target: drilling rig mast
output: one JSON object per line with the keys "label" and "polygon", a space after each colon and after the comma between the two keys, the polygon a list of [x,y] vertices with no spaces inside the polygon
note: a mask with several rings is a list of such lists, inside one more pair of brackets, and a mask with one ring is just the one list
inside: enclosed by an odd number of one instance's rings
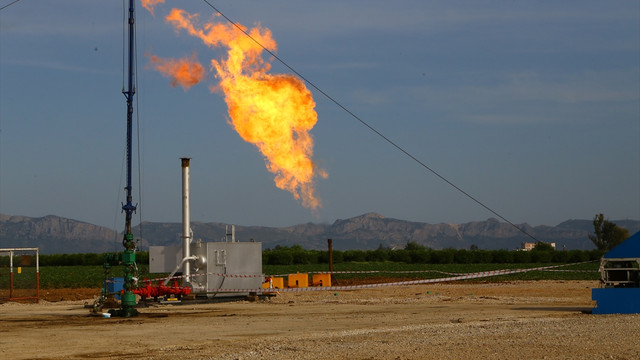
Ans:
{"label": "drilling rig mast", "polygon": [[125,214],[125,228],[122,243],[125,249],[121,254],[106,254],[104,263],[105,275],[105,281],[101,296],[94,304],[94,311],[101,310],[108,295],[107,284],[108,273],[111,267],[122,264],[125,268],[123,291],[121,295],[121,309],[108,311],[113,315],[127,317],[136,316],[138,312],[135,307],[137,303],[136,296],[132,291],[137,287],[138,273],[135,257],[136,245],[132,231],[131,220],[137,206],[132,204],[132,140],[133,104],[135,89],[134,77],[135,63],[135,0],[129,0],[128,19],[128,55],[127,88],[122,90],[126,100],[127,117],[126,146],[126,202],[122,204],[122,210]]}

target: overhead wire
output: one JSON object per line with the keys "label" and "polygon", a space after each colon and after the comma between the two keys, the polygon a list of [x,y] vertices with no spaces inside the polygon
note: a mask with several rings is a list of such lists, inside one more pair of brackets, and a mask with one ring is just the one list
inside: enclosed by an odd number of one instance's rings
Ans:
{"label": "overhead wire", "polygon": [[347,107],[331,96],[310,80],[296,70],[272,51],[268,49],[252,36],[241,26],[227,16],[207,0],[202,0],[205,3],[232,25],[253,41],[275,59],[341,109],[381,138],[424,168],[449,185],[485,209],[538,243],[536,238],[481,201],[464,190],[419,159],[410,153],[402,147],[351,111]]}
{"label": "overhead wire", "polygon": [[4,10],[5,8],[9,8],[8,7],[17,3],[22,0],[16,0],[4,6],[0,7],[0,11]]}

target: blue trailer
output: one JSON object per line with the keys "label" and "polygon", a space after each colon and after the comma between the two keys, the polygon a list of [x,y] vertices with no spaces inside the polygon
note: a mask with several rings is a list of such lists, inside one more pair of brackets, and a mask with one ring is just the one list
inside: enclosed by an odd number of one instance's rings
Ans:
{"label": "blue trailer", "polygon": [[591,313],[596,314],[635,314],[640,313],[640,231],[632,236],[603,256],[601,260],[600,268],[602,288],[592,289],[592,300],[597,302],[596,306]]}

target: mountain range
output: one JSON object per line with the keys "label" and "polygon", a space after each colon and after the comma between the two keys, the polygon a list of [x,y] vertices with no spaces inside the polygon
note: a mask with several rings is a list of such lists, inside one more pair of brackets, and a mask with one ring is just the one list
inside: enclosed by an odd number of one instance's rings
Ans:
{"label": "mountain range", "polygon": [[[410,241],[433,249],[452,248],[469,248],[474,245],[481,249],[516,249],[524,242],[546,241],[556,243],[558,249],[593,249],[594,245],[587,236],[593,231],[592,220],[568,220],[555,226],[519,224],[515,226],[492,218],[486,220],[460,224],[415,222],[385,217],[376,213],[368,213],[355,217],[337,220],[332,224],[321,224],[309,223],[279,228],[259,226],[235,226],[235,236],[238,241],[261,241],[264,249],[298,244],[307,249],[327,249],[327,239],[333,239],[333,247],[338,250],[357,249],[374,249],[379,247],[402,248]],[[52,215],[36,218],[0,214],[0,248],[17,247],[39,247],[42,254],[65,253],[96,253],[122,251],[122,234],[108,228]],[[139,241],[139,246],[143,251],[151,245],[179,245],[182,225],[177,223],[144,222],[133,228],[134,235]],[[224,241],[231,226],[227,224],[212,222],[192,222],[191,227],[195,240],[212,241]],[[640,220],[611,220],[616,224],[627,229],[632,234],[640,230]]]}

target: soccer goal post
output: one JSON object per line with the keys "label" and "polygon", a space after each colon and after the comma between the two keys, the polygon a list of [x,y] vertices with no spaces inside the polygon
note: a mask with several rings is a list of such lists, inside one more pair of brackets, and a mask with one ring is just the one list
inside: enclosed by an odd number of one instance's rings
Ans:
{"label": "soccer goal post", "polygon": [[40,285],[39,268],[39,248],[0,248],[0,300],[27,300],[31,299],[39,301],[39,289]]}

